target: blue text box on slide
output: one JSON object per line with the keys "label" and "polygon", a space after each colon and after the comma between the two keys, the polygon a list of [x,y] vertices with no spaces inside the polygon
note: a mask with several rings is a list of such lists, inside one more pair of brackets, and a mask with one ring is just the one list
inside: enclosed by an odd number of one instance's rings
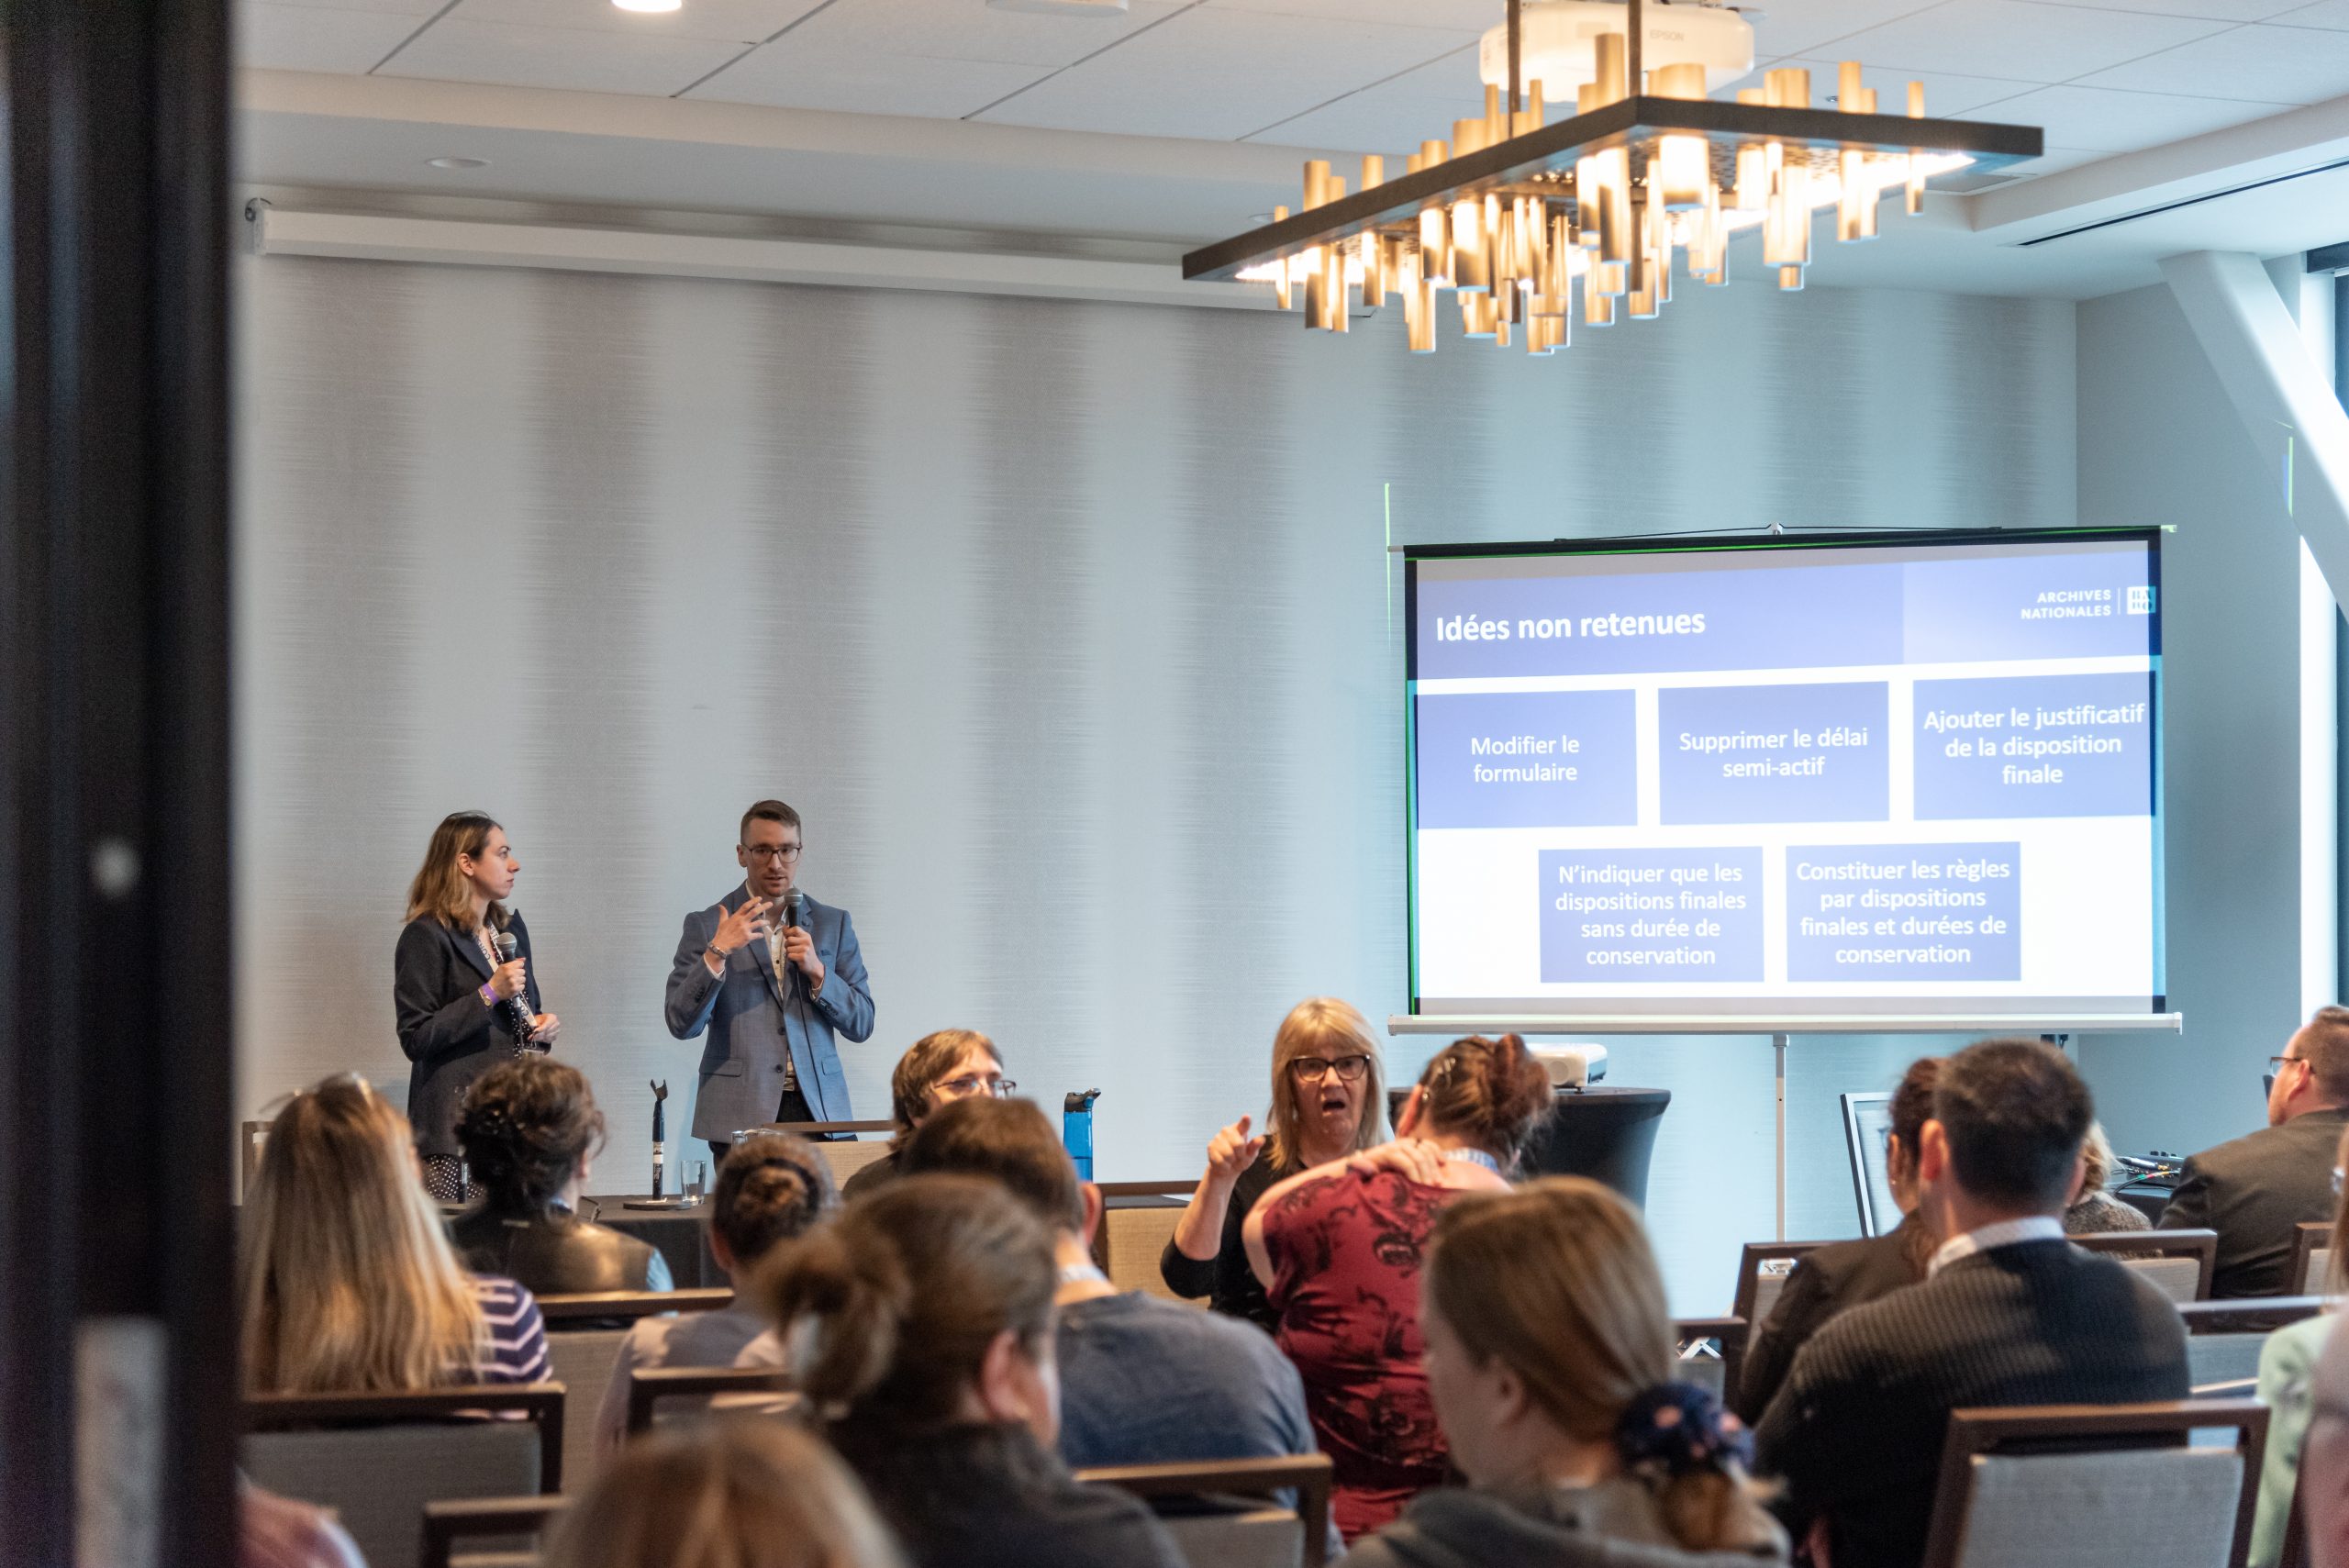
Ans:
{"label": "blue text box on slide", "polygon": [[2018,842],[1792,847],[1787,851],[1787,961],[1790,982],[1884,981],[2020,981],[2021,846]]}
{"label": "blue text box on slide", "polygon": [[1998,662],[2157,653],[2150,549],[2140,544],[2120,549],[1985,555],[1909,562],[1905,569],[1905,651],[1908,663]]}
{"label": "blue text box on slide", "polygon": [[1707,824],[1884,821],[1888,817],[1889,784],[1888,687],[1882,682],[1711,687],[1667,687],[1658,691],[1661,819],[1664,824]]}
{"label": "blue text box on slide", "polygon": [[1903,581],[1899,563],[1794,565],[1756,563],[1741,569],[1475,579],[1420,578],[1416,586],[1416,676],[1420,679],[1662,673],[1894,664],[1901,662]]}
{"label": "blue text box on slide", "polygon": [[1635,699],[1630,691],[1419,695],[1414,699],[1419,827],[1423,828],[1628,826],[1637,822]]}
{"label": "blue text box on slide", "polygon": [[1758,848],[1542,851],[1538,857],[1542,895],[1542,979],[1544,984],[1667,980],[1759,982],[1763,977],[1762,851]]}
{"label": "blue text box on slide", "polygon": [[2153,812],[2153,675],[2149,671],[2122,673],[1919,681],[1914,688],[1915,815],[1920,820],[2146,816]]}

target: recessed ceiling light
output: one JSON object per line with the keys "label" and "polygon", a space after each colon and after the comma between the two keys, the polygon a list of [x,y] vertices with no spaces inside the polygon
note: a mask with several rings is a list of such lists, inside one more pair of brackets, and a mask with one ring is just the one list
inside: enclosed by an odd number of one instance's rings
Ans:
{"label": "recessed ceiling light", "polygon": [[434,157],[428,161],[429,166],[443,170],[466,171],[488,167],[488,160],[475,157],[455,156]]}
{"label": "recessed ceiling light", "polygon": [[681,9],[683,0],[612,0],[618,8],[628,11],[641,13],[662,13],[674,12]]}

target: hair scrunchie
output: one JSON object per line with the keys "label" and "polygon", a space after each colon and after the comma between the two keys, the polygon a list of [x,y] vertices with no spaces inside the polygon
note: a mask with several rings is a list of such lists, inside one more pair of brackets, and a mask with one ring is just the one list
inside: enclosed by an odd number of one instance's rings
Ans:
{"label": "hair scrunchie", "polygon": [[1753,1455],[1753,1433],[1709,1391],[1688,1383],[1666,1383],[1652,1386],[1634,1398],[1619,1420],[1615,1436],[1618,1451],[1627,1469],[1675,1477],[1704,1470],[1722,1468],[1729,1460],[1750,1470]]}

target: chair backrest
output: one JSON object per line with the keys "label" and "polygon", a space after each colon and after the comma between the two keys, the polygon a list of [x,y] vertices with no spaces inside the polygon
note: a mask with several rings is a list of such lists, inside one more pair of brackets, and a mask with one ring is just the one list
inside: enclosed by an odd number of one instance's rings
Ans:
{"label": "chair backrest", "polygon": [[542,1295],[536,1297],[547,1327],[551,1331],[566,1330],[578,1326],[607,1327],[640,1318],[685,1312],[723,1309],[732,1304],[734,1293],[729,1286],[657,1291],[633,1291]]}
{"label": "chair backrest", "polygon": [[548,1334],[549,1376],[578,1393],[566,1403],[564,1421],[565,1451],[568,1457],[565,1491],[582,1493],[592,1480],[600,1460],[596,1431],[600,1402],[614,1373],[621,1347],[631,1330],[618,1328],[555,1328]]}
{"label": "chair backrest", "polygon": [[[540,1538],[569,1502],[568,1497],[545,1496],[437,1502],[425,1506],[424,1541],[420,1568],[451,1568],[470,1555],[477,1560],[483,1547],[495,1542],[500,1547],[495,1559],[501,1565],[536,1561],[538,1551],[516,1551],[513,1544],[519,1539]],[[461,1555],[467,1542],[474,1543],[474,1553]]]}
{"label": "chair backrest", "polygon": [[[2241,1568],[2246,1551],[2269,1412],[2254,1399],[2227,1399],[2110,1407],[2077,1406],[1956,1410],[1952,1415],[1929,1531],[1923,1568]],[[2232,1440],[2222,1446],[2191,1440],[2222,1429]]]}
{"label": "chair backrest", "polygon": [[[1323,1567],[1327,1555],[1332,1477],[1330,1458],[1319,1453],[1272,1458],[1106,1467],[1078,1471],[1079,1483],[1114,1486],[1150,1500],[1185,1499],[1187,1506],[1166,1516],[1187,1562],[1224,1568]],[[1296,1508],[1236,1507],[1219,1504],[1221,1498],[1272,1498],[1294,1492]]]}
{"label": "chair backrest", "polygon": [[1100,1188],[1107,1206],[1095,1247],[1097,1262],[1119,1290],[1141,1292],[1193,1306],[1203,1305],[1174,1295],[1165,1284],[1158,1264],[1197,1182],[1101,1183]]}
{"label": "chair backrest", "polygon": [[2217,1240],[2215,1231],[2206,1229],[2094,1234],[2072,1237],[2074,1244],[2086,1250],[2114,1255],[2176,1303],[2209,1299],[2215,1264]]}
{"label": "chair backrest", "polygon": [[2287,1278],[2289,1288],[2301,1295],[2321,1295],[2326,1291],[2331,1267],[2331,1222],[2303,1222],[2297,1225],[2293,1260]]}
{"label": "chair backrest", "polygon": [[[559,1490],[562,1471],[565,1389],[559,1382],[523,1385],[489,1385],[395,1394],[254,1396],[244,1401],[240,1463],[254,1482],[269,1490],[335,1510],[369,1563],[400,1565],[419,1560],[427,1504],[438,1500],[507,1496]],[[516,1411],[523,1419],[494,1418]]]}
{"label": "chair backrest", "polygon": [[1680,1379],[1701,1386],[1725,1401],[1734,1396],[1748,1337],[1748,1327],[1744,1319],[1733,1316],[1721,1318],[1687,1318],[1675,1320],[1675,1344],[1678,1354],[1676,1374]]}
{"label": "chair backrest", "polygon": [[[651,1430],[661,1400],[694,1398],[706,1405],[726,1402],[729,1396],[791,1394],[790,1375],[785,1369],[765,1367],[685,1368],[632,1369],[629,1378],[626,1430],[631,1438]],[[753,1407],[774,1410],[780,1407],[777,1401],[761,1400]]]}
{"label": "chair backrest", "polygon": [[887,1137],[896,1131],[895,1123],[884,1121],[789,1122],[766,1123],[761,1130],[788,1132],[815,1141],[818,1152],[824,1158],[837,1184],[844,1184],[851,1175],[885,1157],[888,1151]]}
{"label": "chair backrest", "polygon": [[1803,1255],[1827,1243],[1818,1241],[1746,1242],[1741,1256],[1731,1313],[1751,1326],[1765,1323],[1794,1267]]}

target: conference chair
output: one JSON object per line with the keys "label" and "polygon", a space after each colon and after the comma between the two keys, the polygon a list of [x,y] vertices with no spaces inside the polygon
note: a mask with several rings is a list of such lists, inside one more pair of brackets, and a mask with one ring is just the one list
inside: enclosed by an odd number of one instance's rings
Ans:
{"label": "conference chair", "polygon": [[2331,1222],[2301,1222],[2297,1228],[2292,1262],[2287,1276],[2289,1286],[2297,1295],[2323,1296],[2329,1291],[2331,1267]]}
{"label": "conference chair", "polygon": [[2179,1304],[2178,1312],[2188,1332],[2189,1381],[2197,1396],[2235,1393],[2249,1394],[2255,1385],[2260,1353],[2269,1335],[2278,1329],[2320,1313],[2327,1303],[2322,1296],[2303,1296],[2214,1299]]}
{"label": "conference chair", "polygon": [[538,1561],[542,1550],[543,1537],[571,1499],[559,1495],[440,1502],[426,1505],[421,1568],[522,1568]]}
{"label": "conference chair", "polygon": [[1735,1394],[1748,1338],[1748,1325],[1743,1318],[1733,1317],[1683,1318],[1675,1322],[1679,1379],[1703,1387],[1725,1402]]}
{"label": "conference chair", "polygon": [[1195,1181],[1100,1183],[1106,1210],[1094,1246],[1097,1262],[1119,1290],[1141,1292],[1186,1305],[1204,1306],[1176,1296],[1165,1286],[1158,1263],[1196,1187]]}
{"label": "conference chair", "polygon": [[2112,1254],[2177,1304],[2210,1298],[2218,1241],[2214,1229],[2191,1229],[2072,1236],[2074,1244],[2086,1250]]}
{"label": "conference chair", "polygon": [[[1328,1456],[1316,1454],[1254,1459],[1103,1467],[1077,1471],[1077,1482],[1116,1487],[1149,1501],[1174,1537],[1186,1561],[1216,1568],[1323,1568],[1328,1556],[1332,1473]],[[1293,1508],[1281,1499],[1293,1493]]]}
{"label": "conference chair", "polygon": [[1766,1321],[1797,1262],[1809,1252],[1829,1243],[1813,1241],[1745,1242],[1741,1255],[1731,1314],[1756,1329]]}
{"label": "conference chair", "polygon": [[1952,1412],[1922,1568],[2242,1568],[2247,1550],[2269,1412],[2255,1400],[2230,1398],[2108,1407],[2069,1406],[1962,1409]]}
{"label": "conference chair", "polygon": [[895,1134],[895,1123],[885,1121],[828,1121],[764,1123],[761,1130],[793,1134],[815,1141],[817,1149],[829,1167],[836,1184],[844,1184],[850,1176],[889,1153],[888,1140],[863,1137],[869,1133]]}
{"label": "conference chair", "polygon": [[566,1451],[571,1457],[570,1489],[584,1490],[600,1462],[595,1438],[596,1420],[602,1396],[611,1378],[620,1348],[634,1322],[641,1318],[676,1312],[721,1309],[732,1302],[730,1287],[650,1292],[617,1292],[541,1296],[537,1299],[546,1326],[550,1358],[549,1376],[574,1392],[565,1410]]}
{"label": "conference chair", "polygon": [[755,1367],[696,1368],[631,1369],[627,1401],[627,1434],[632,1439],[653,1429],[658,1406],[662,1400],[693,1398],[701,1402],[702,1408],[760,1414],[782,1414],[802,1404],[793,1392],[789,1373],[782,1368]]}
{"label": "conference chair", "polygon": [[[482,1385],[367,1395],[258,1395],[244,1400],[240,1463],[247,1475],[266,1489],[335,1510],[369,1563],[395,1566],[417,1562],[423,1546],[425,1511],[430,1502],[553,1493],[562,1487],[566,1392],[560,1382],[521,1385]],[[511,1411],[523,1419],[495,1418]]]}

